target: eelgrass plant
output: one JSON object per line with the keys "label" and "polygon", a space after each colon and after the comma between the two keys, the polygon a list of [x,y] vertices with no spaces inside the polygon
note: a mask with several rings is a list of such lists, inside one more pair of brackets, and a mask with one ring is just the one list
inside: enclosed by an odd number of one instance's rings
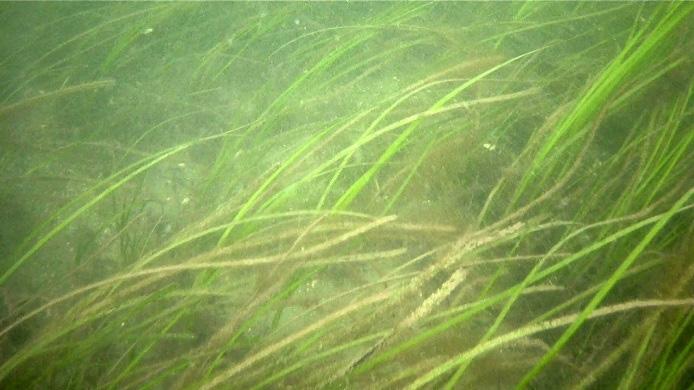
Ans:
{"label": "eelgrass plant", "polygon": [[692,4],[564,4],[530,3],[493,4],[89,4],[43,4],[14,4],[4,8],[3,39],[1,129],[2,163],[0,277],[0,386],[4,388],[536,388],[681,388],[691,381],[694,290],[692,258],[692,100],[694,92],[689,49]]}

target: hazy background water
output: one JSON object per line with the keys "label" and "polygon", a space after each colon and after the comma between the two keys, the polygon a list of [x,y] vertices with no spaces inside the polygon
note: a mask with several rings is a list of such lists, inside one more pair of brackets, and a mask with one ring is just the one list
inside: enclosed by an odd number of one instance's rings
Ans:
{"label": "hazy background water", "polygon": [[[399,222],[425,225],[429,231],[370,232],[329,254],[336,256],[378,250],[407,249],[384,262],[315,267],[294,277],[303,284],[292,292],[297,299],[270,315],[257,315],[246,336],[248,344],[231,355],[240,358],[265,336],[323,300],[378,281],[408,261],[502,219],[554,183],[537,180],[518,198],[508,185],[520,182],[527,167],[516,162],[524,151],[545,138],[547,123],[569,112],[584,91],[616,57],[638,29],[661,16],[659,5],[647,3],[367,3],[46,3],[4,4],[0,10],[0,167],[0,259],[3,326],[44,303],[93,282],[136,270],[149,254],[244,213],[248,218],[310,210],[330,210],[374,166],[379,170],[345,210],[374,216],[397,215]],[[659,104],[681,104],[679,96],[691,87],[691,33],[686,29],[655,53],[653,63],[673,67],[638,92],[638,104],[617,104],[603,119],[586,156],[562,192],[531,216],[537,220],[594,223],[603,203],[620,198],[619,176],[606,185],[601,172],[620,163],[626,173],[639,169],[638,156],[617,160],[624,144],[652,118],[643,114]],[[154,366],[169,352],[192,353],[220,332],[230,314],[239,312],[276,280],[292,284],[281,276],[281,267],[227,274],[215,270],[172,277],[164,300],[141,312],[153,315],[194,287],[225,292],[226,296],[199,300],[204,315],[185,309],[175,327],[183,341],[146,354]],[[258,221],[234,230],[226,243],[216,235],[173,251],[152,264],[179,265],[224,243],[242,245],[230,257],[265,256],[296,250],[292,242],[263,243],[293,229],[312,231],[312,222],[304,220],[283,224]],[[472,85],[453,100],[473,104],[416,121],[417,128],[392,157],[383,158],[402,130],[390,131],[349,151],[349,158],[324,165],[370,135],[368,126],[384,114],[376,129],[437,107],[443,96],[468,81]],[[445,304],[455,306],[484,290],[490,278],[509,286],[522,280],[529,268],[484,266],[471,281],[471,292],[460,291]],[[27,345],[55,318],[58,324],[67,308],[55,307],[17,328],[3,342],[5,360]],[[128,346],[110,346],[98,354],[106,362],[76,383],[106,384],[104,372],[119,372]],[[563,234],[548,233],[488,255],[546,252]],[[571,295],[605,279],[593,261],[579,274],[558,282]],[[112,174],[190,142],[195,143],[120,183]],[[691,238],[691,223],[679,218],[666,248],[681,257],[678,245]],[[580,155],[582,135],[557,147],[550,156]],[[529,366],[521,364],[495,383],[501,388],[515,382]],[[485,375],[485,364],[493,368],[499,360],[490,359],[480,366],[474,380],[482,389],[493,374]],[[421,300],[442,286],[448,275],[440,275],[420,292]],[[538,51],[472,82],[479,74],[530,51]],[[556,297],[527,302],[540,312],[563,299]],[[297,330],[330,314],[328,309],[294,323]],[[570,250],[578,251],[594,242],[595,237],[583,234]],[[397,104],[390,105],[424,83],[439,81]],[[474,329],[484,331],[494,317],[483,315]],[[517,357],[531,361],[542,355],[542,347]],[[46,383],[64,383],[70,375],[44,378]],[[335,238],[327,232],[302,246]],[[571,364],[563,367],[572,378],[582,371]],[[691,119],[691,103],[685,103],[682,117]],[[691,175],[683,174],[682,189],[691,186]],[[491,193],[497,194],[488,211],[484,209]],[[690,148],[685,148],[683,162],[691,162]],[[657,279],[646,290],[657,289],[664,279]],[[585,190],[590,184],[601,190],[595,194]],[[115,345],[119,335],[106,328]],[[97,324],[84,332],[98,335]]]}

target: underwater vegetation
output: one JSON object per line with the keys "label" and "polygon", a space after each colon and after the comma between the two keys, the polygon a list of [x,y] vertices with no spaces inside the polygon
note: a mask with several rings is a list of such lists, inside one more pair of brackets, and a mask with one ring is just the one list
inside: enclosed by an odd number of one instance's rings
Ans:
{"label": "underwater vegetation", "polygon": [[694,3],[549,3],[126,3],[9,3],[0,8],[2,57],[0,95],[0,388],[112,389],[313,388],[381,389],[456,388],[688,388],[694,380],[694,149],[692,35]]}

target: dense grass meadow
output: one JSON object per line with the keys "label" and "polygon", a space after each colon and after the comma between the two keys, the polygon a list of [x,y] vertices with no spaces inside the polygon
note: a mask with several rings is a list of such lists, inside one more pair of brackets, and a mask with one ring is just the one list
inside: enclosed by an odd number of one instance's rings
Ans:
{"label": "dense grass meadow", "polygon": [[288,3],[80,2],[76,3],[2,3],[0,15],[0,389],[24,389],[691,389],[694,382],[694,222],[694,2]]}

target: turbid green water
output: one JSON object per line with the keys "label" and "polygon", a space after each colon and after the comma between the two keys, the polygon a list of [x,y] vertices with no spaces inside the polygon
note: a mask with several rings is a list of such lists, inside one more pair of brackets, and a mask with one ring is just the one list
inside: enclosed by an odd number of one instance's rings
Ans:
{"label": "turbid green water", "polygon": [[692,235],[693,151],[692,4],[688,3],[510,3],[7,3],[0,8],[0,376],[2,389],[165,388],[349,388],[499,388],[687,388],[692,381],[694,313]]}

